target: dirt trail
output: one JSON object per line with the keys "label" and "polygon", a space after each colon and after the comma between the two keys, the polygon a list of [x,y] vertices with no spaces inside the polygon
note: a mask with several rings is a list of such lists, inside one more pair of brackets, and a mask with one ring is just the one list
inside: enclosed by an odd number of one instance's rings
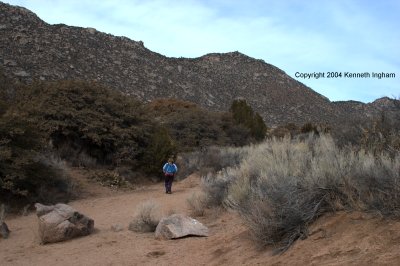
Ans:
{"label": "dirt trail", "polygon": [[[33,214],[5,220],[12,231],[8,240],[0,239],[0,265],[323,265],[400,265],[400,222],[384,221],[358,213],[349,214],[343,213],[325,216],[310,228],[311,235],[305,240],[300,240],[283,255],[273,256],[271,247],[260,251],[250,239],[246,228],[236,214],[224,211],[209,210],[204,217],[196,217],[210,228],[210,237],[190,237],[177,240],[155,240],[153,233],[134,233],[127,229],[138,204],[150,199],[160,204],[166,213],[172,211],[190,214],[186,200],[193,192],[199,191],[199,176],[193,175],[184,180],[174,183],[172,195],[165,194],[162,183],[150,185],[142,189],[127,193],[109,192],[104,196],[97,196],[71,202],[72,206],[94,219],[96,232],[89,236],[49,245],[39,245],[37,233],[37,217]],[[121,224],[125,230],[118,232],[111,231],[111,225]]]}

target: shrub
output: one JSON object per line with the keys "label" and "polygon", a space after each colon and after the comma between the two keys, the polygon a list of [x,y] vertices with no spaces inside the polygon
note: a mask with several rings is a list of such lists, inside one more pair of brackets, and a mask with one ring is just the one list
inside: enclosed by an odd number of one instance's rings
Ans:
{"label": "shrub", "polygon": [[266,136],[267,128],[262,118],[258,113],[254,112],[252,108],[247,103],[244,99],[233,100],[230,110],[236,123],[243,125],[250,129],[250,133],[253,138],[257,141],[263,140]]}
{"label": "shrub", "polygon": [[214,112],[203,109],[193,103],[172,99],[158,99],[148,104],[147,107],[149,111],[156,119],[162,125],[167,128],[170,135],[177,148],[180,152],[190,152],[197,148],[203,148],[215,145],[220,146],[233,145],[237,146],[249,143],[251,137],[249,128],[235,122],[231,113],[223,112]]}
{"label": "shrub", "polygon": [[118,91],[112,90],[94,82],[70,81],[60,81],[56,82],[39,82],[21,88],[18,92],[18,102],[11,108],[10,112],[31,121],[39,127],[61,158],[67,160],[77,166],[91,166],[95,164],[116,166],[123,165],[129,165],[136,170],[141,170],[147,173],[154,171],[154,164],[159,163],[162,158],[167,158],[174,148],[167,131],[161,127],[147,111],[142,104],[132,97],[124,95]]}
{"label": "shrub", "polygon": [[167,129],[161,127],[156,129],[152,136],[148,145],[144,153],[143,160],[143,164],[147,166],[144,169],[145,173],[152,174],[157,173],[161,173],[161,167],[169,157],[174,157],[177,152],[176,147],[173,141],[168,133]]}
{"label": "shrub", "polygon": [[54,203],[61,200],[65,201],[72,197],[71,184],[64,169],[56,162],[44,155],[45,149],[43,137],[34,125],[27,121],[11,115],[3,115],[0,120],[0,201],[12,205],[12,207],[20,207],[33,202]]}
{"label": "shrub", "polygon": [[190,197],[187,198],[187,202],[192,212],[192,215],[195,216],[203,216],[205,212],[206,204],[206,197],[204,194],[200,193],[192,193]]}
{"label": "shrub", "polygon": [[6,213],[5,206],[6,205],[2,204],[0,206],[0,225],[3,223],[6,217]]}
{"label": "shrub", "polygon": [[227,169],[223,174],[207,178],[220,186],[206,186],[205,192],[210,188],[215,189],[206,195],[215,195],[214,203],[221,203],[235,209],[241,214],[256,240],[262,245],[271,245],[278,246],[280,251],[284,251],[295,241],[299,238],[307,237],[307,229],[310,224],[324,213],[340,210],[358,210],[377,213],[386,217],[400,217],[400,154],[392,158],[384,154],[378,156],[362,151],[357,152],[350,147],[339,149],[331,137],[323,135],[316,137],[312,135],[302,140],[292,140],[288,137],[281,140],[271,139],[259,145],[247,147],[248,152],[239,167]]}
{"label": "shrub", "polygon": [[234,177],[227,176],[225,171],[220,171],[215,177],[210,173],[202,177],[202,185],[206,198],[206,205],[210,207],[216,207],[221,206],[223,202],[227,196],[228,192],[228,187],[232,181]]}
{"label": "shrub", "polygon": [[57,149],[65,145],[70,146],[72,156],[84,152],[95,159],[100,164],[118,164],[131,161],[140,156],[144,149],[139,145],[145,141],[151,130],[151,123],[145,117],[141,105],[132,99],[95,83],[72,81],[61,81],[57,82],[36,83],[20,91],[20,101],[13,111],[25,116],[39,125],[51,140],[53,146]]}
{"label": "shrub", "polygon": [[200,151],[189,152],[185,153],[181,153],[179,157],[177,162],[180,168],[178,175],[181,177],[185,177],[190,174],[194,172],[199,171],[201,176],[207,175],[209,173],[215,173],[220,171],[228,167],[233,167],[239,165],[241,161],[246,155],[246,149],[238,147],[220,147],[212,146],[203,149]]}
{"label": "shrub", "polygon": [[110,170],[95,170],[97,171],[93,171],[91,178],[102,185],[108,187],[117,189],[120,188],[125,188],[130,186],[130,184],[127,180],[116,171]]}
{"label": "shrub", "polygon": [[361,140],[361,147],[375,154],[378,154],[383,152],[390,153],[392,156],[400,151],[400,126],[399,122],[400,117],[396,117],[395,119],[389,117],[383,112],[379,118],[374,120],[369,126],[363,129]]}
{"label": "shrub", "polygon": [[136,232],[154,232],[161,218],[160,208],[158,204],[153,201],[147,201],[138,205],[135,215],[134,219],[132,221],[129,225],[129,230]]}

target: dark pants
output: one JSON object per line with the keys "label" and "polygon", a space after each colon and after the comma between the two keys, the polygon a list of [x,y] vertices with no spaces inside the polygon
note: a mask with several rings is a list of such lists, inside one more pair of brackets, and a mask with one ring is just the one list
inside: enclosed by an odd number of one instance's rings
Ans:
{"label": "dark pants", "polygon": [[174,179],[174,175],[165,175],[165,186],[166,192],[171,192],[172,184],[172,183]]}

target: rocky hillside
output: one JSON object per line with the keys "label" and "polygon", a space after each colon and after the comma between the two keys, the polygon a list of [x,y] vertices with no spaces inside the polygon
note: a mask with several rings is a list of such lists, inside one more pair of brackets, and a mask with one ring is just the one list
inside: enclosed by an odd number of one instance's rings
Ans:
{"label": "rocky hillside", "polygon": [[268,125],[273,125],[292,122],[299,124],[311,121],[316,122],[333,122],[345,115],[348,108],[359,115],[364,115],[364,110],[376,107],[358,103],[333,104],[326,98],[299,82],[291,78],[281,70],[263,61],[252,58],[238,52],[219,54],[215,53],[196,58],[169,58],[146,49],[143,42],[103,33],[91,28],[71,27],[63,24],[49,25],[27,9],[6,4],[0,2],[0,61],[7,76],[26,82],[37,80],[53,80],[66,79],[95,80],[130,95],[134,95],[145,102],[160,98],[177,98],[197,103],[213,110],[227,110],[234,99],[240,97],[245,98],[255,110],[260,113]]}

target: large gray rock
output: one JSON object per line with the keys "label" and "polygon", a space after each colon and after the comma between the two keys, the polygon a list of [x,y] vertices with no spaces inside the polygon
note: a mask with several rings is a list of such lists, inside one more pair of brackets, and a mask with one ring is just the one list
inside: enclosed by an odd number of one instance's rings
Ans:
{"label": "large gray rock", "polygon": [[208,228],[202,224],[198,221],[190,217],[180,214],[174,214],[170,216],[162,218],[157,227],[155,233],[156,238],[161,239],[159,238],[168,239],[174,239],[183,237],[188,236],[208,236]]}
{"label": "large gray rock", "polygon": [[80,213],[70,206],[65,204],[57,204],[53,206],[48,206],[37,203],[35,205],[39,222],[39,236],[42,244],[58,242],[70,239],[76,237],[89,235],[94,230],[94,220]]}
{"label": "large gray rock", "polygon": [[7,224],[4,222],[0,222],[0,237],[5,238],[3,239],[7,239],[9,235],[10,231],[8,228]]}

